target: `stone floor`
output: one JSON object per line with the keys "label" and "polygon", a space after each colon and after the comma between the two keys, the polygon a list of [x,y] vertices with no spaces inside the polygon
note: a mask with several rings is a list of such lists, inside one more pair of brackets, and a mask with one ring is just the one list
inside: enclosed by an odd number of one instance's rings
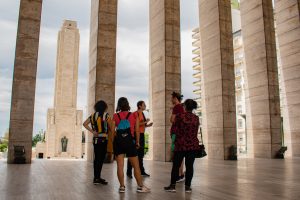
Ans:
{"label": "stone floor", "polygon": [[136,194],[136,181],[126,179],[126,194],[118,194],[119,185],[116,174],[116,164],[107,164],[104,166],[103,177],[109,181],[109,185],[105,186],[99,185],[95,187],[92,183],[92,175],[93,173],[92,164],[84,161],[58,160],[34,160],[31,165],[8,165],[1,159],[0,164],[0,199],[3,200],[21,199],[19,200],[36,199],[42,200],[51,199],[63,200],[66,199],[102,199],[131,200],[140,199],[163,200],[195,199],[216,200],[220,199],[237,200],[246,200],[250,199],[263,200],[267,200],[300,199],[300,159],[272,160],[256,160],[250,159],[237,161],[214,161],[202,159],[196,161],[194,178],[192,184],[193,192],[190,194],[185,194],[183,184],[177,184],[177,193],[165,193],[162,188],[169,183],[171,164],[169,163],[146,161],[146,169],[151,174],[151,178],[146,178],[145,182],[153,191],[149,194]]}

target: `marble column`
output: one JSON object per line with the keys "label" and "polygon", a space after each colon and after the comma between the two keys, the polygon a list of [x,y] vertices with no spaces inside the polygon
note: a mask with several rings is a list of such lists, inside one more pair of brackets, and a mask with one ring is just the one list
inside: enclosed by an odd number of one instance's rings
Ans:
{"label": "marble column", "polygon": [[180,92],[181,88],[181,76],[180,35],[180,5],[179,0],[150,0],[150,69],[151,99],[151,107],[154,125],[153,128],[153,160],[162,161],[170,161],[171,155],[170,144],[171,146],[170,129],[171,125],[170,121],[172,103],[171,105],[171,95],[173,91]]}
{"label": "marble column", "polygon": [[274,158],[281,146],[280,123],[280,112],[278,74],[276,53],[276,49],[272,0],[241,0],[241,14],[242,34],[244,42],[245,57],[246,63],[246,82],[247,126],[247,135],[252,138],[253,143],[248,145],[248,152],[249,157],[262,158]]}
{"label": "marble column", "polygon": [[201,60],[203,68],[203,77],[204,83],[203,98],[205,98],[203,107],[203,119],[204,123],[203,130],[203,134],[206,135],[208,146],[207,144],[208,158],[211,159],[231,159],[230,147],[235,146],[235,148],[237,143],[236,126],[235,101],[235,79],[234,70],[233,47],[231,9],[231,4],[230,0],[213,0],[207,1],[203,0],[199,0],[200,33],[201,41]]}
{"label": "marble column", "polygon": [[39,41],[41,17],[42,5],[42,0],[21,0],[20,5],[17,36],[16,45],[14,69],[13,76],[12,94],[10,120],[9,131],[8,163],[14,163],[14,146],[24,146],[26,155],[26,163],[31,163],[33,126],[36,80],[37,63],[38,55]]}
{"label": "marble column", "polygon": [[[95,103],[100,100],[104,100],[108,105],[108,111],[111,116],[114,113],[115,103],[116,58],[117,25],[117,8],[118,0],[91,0],[91,13],[90,36],[90,44],[89,67],[89,74],[88,97],[88,114],[94,113],[93,107]],[[91,154],[92,152],[92,148],[88,147],[87,146],[88,152],[86,153]],[[92,158],[93,156],[87,155],[88,158]]]}
{"label": "marble column", "polygon": [[288,149],[285,155],[288,157],[300,157],[300,0],[275,0],[275,6],[276,28],[282,68],[281,70],[282,80],[282,84],[281,86],[284,93],[284,97],[282,106],[283,114],[284,142]]}

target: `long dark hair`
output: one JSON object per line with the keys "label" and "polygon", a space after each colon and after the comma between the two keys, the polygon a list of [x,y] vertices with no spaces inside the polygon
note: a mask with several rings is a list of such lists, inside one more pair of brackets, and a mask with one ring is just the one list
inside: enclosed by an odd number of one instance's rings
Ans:
{"label": "long dark hair", "polygon": [[191,112],[195,109],[197,109],[197,102],[192,99],[186,99],[184,103],[185,109],[187,111]]}
{"label": "long dark hair", "polygon": [[126,97],[120,97],[118,100],[116,111],[116,112],[123,111],[130,111],[130,108],[129,103]]}
{"label": "long dark hair", "polygon": [[105,101],[101,100],[97,102],[94,106],[95,113],[96,112],[98,112],[102,118],[103,116],[103,115],[107,108],[108,107]]}

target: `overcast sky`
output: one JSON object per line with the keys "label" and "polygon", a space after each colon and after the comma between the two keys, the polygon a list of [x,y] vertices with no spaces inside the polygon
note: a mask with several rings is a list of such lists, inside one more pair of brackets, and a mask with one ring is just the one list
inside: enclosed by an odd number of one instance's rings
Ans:
{"label": "overcast sky", "polygon": [[[74,20],[78,22],[81,37],[80,46],[79,81],[78,82],[78,108],[85,111],[87,98],[88,64],[90,9],[90,0],[43,0],[43,6],[40,39],[36,92],[34,127],[34,134],[41,129],[45,129],[46,125],[46,117],[47,109],[53,106],[54,84],[54,79],[56,59],[57,35],[64,19]],[[116,97],[125,96],[134,104],[141,99],[148,101],[149,31],[149,0],[119,0],[118,11],[117,62],[117,78]],[[0,111],[0,135],[2,135],[9,126],[9,122],[12,78],[19,6],[20,0],[0,0]],[[191,35],[194,28],[198,26],[198,0],[181,0],[181,23],[182,89],[185,98],[195,98],[192,92],[194,88],[192,74],[192,40]]]}

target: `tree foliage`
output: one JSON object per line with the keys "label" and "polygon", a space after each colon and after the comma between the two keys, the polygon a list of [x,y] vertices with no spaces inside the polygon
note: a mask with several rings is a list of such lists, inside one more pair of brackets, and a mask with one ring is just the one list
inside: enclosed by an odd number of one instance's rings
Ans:
{"label": "tree foliage", "polygon": [[3,137],[1,138],[0,139],[0,152],[6,152],[8,147],[8,142],[9,132],[7,129]]}
{"label": "tree foliage", "polygon": [[38,134],[34,135],[32,141],[32,147],[36,147],[36,144],[39,142],[45,142],[45,132],[44,134],[43,129],[41,129]]}

